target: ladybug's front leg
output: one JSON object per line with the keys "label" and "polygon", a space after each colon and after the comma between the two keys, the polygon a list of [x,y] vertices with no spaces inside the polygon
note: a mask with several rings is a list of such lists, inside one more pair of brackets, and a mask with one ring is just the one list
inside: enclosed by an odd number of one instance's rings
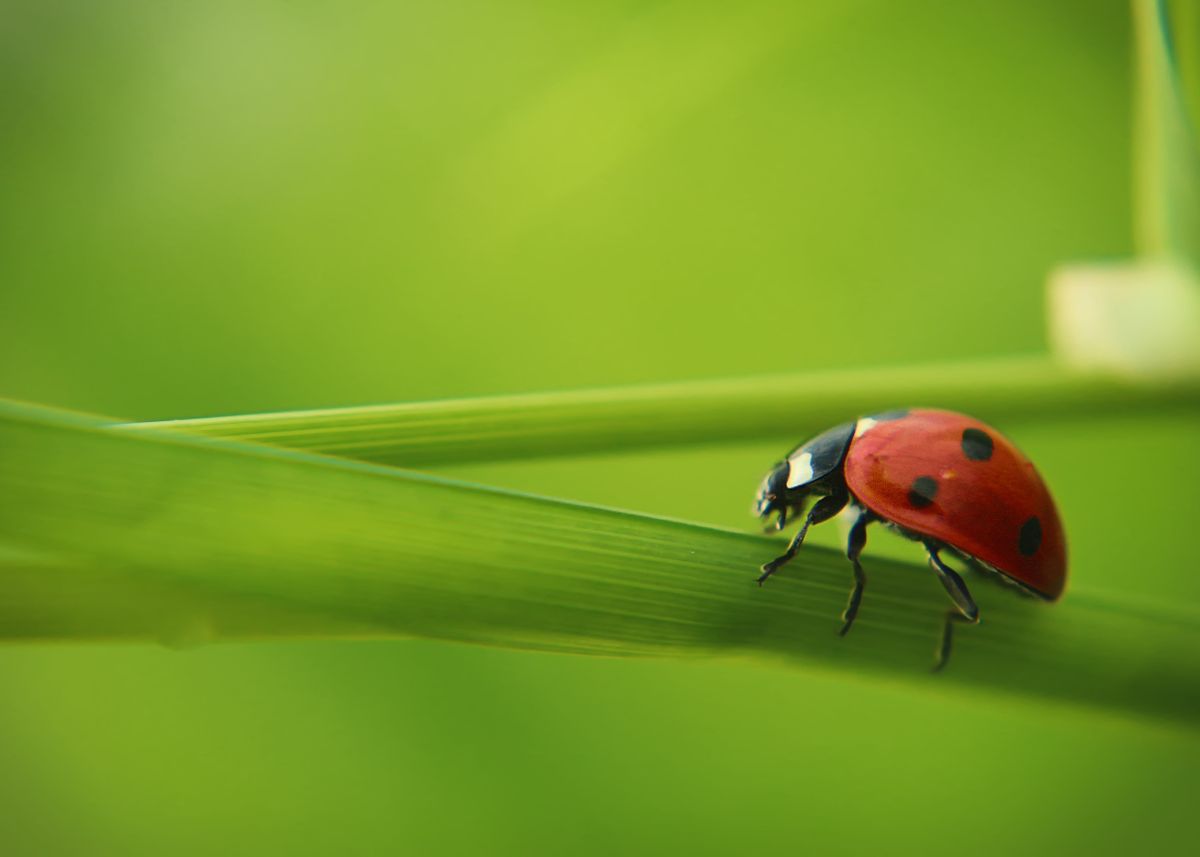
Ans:
{"label": "ladybug's front leg", "polygon": [[960,575],[943,562],[939,554],[941,546],[934,542],[926,541],[925,545],[929,555],[929,561],[955,605],[956,610],[947,611],[936,662],[933,668],[934,672],[942,670],[948,661],[952,645],[953,623],[976,624],[979,620],[979,611],[965,584]]}
{"label": "ladybug's front leg", "polygon": [[763,566],[762,573],[757,580],[760,587],[765,580],[795,556],[802,544],[809,526],[815,523],[820,523],[831,518],[843,509],[849,498],[844,494],[836,494],[829,496],[823,497],[815,503],[808,513],[805,520],[800,529],[793,538],[785,553]]}

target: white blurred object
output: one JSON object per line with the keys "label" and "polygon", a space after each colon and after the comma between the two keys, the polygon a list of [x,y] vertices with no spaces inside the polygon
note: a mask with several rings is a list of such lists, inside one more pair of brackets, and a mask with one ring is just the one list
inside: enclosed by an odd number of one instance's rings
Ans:
{"label": "white blurred object", "polygon": [[1056,355],[1067,364],[1078,369],[1106,371],[1132,377],[1193,375],[1200,372],[1200,276],[1185,263],[1165,259],[1101,264],[1079,264],[1060,267],[1051,273],[1048,288],[1049,341]]}

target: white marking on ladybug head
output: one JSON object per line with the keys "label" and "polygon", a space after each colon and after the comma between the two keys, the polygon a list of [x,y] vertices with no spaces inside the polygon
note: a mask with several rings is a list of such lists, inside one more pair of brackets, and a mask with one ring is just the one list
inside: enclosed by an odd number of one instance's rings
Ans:
{"label": "white marking on ladybug head", "polygon": [[877,425],[877,421],[871,418],[863,418],[857,421],[854,436],[856,439],[860,437]]}
{"label": "white marking on ladybug head", "polygon": [[812,453],[804,452],[794,457],[789,459],[789,476],[786,484],[789,489],[795,488],[808,483],[813,480]]}

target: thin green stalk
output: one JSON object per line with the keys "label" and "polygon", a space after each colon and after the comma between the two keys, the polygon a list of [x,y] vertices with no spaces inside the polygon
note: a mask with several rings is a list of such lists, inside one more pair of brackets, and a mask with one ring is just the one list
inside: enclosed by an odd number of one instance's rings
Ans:
{"label": "thin green stalk", "polygon": [[371,464],[161,430],[114,430],[102,420],[12,404],[0,404],[0,543],[0,630],[9,639],[157,639],[175,643],[274,637],[420,637],[512,647],[611,655],[735,655],[779,658],[855,675],[869,674],[942,692],[979,689],[1196,724],[1200,707],[1200,618],[1192,611],[1109,601],[1094,593],[1073,592],[1063,605],[1047,606],[998,587],[975,587],[985,621],[960,632],[953,661],[942,675],[928,672],[946,598],[923,567],[872,559],[860,621],[847,638],[835,634],[850,582],[845,560],[835,552],[810,547],[765,588],[753,584],[758,565],[778,552],[778,539],[489,489]]}
{"label": "thin green stalk", "polygon": [[1031,357],[945,365],[817,372],[719,381],[704,381],[580,391],[198,419],[124,425],[121,430],[138,431],[166,428],[408,467],[692,444],[768,439],[787,443],[861,414],[918,405],[957,409],[1005,426],[1033,418],[1042,420],[1087,418],[1137,408],[1140,412],[1200,407],[1200,378],[1170,379],[1158,383],[1078,373],[1045,358]]}
{"label": "thin green stalk", "polygon": [[1195,271],[1200,269],[1200,145],[1195,108],[1197,97],[1197,28],[1200,23],[1196,0],[1132,0],[1135,37],[1135,238],[1139,254],[1152,257],[1171,257],[1188,260]]}

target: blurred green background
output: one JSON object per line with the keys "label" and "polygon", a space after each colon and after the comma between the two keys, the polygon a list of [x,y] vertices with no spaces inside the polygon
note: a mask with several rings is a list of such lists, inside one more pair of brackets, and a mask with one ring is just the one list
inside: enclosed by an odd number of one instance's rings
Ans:
{"label": "blurred green background", "polygon": [[[1124,2],[538,3],[9,2],[0,13],[0,394],[130,418],[159,418],[978,357],[1043,349],[1043,280],[1055,263],[1130,254],[1130,31]],[[601,660],[399,641],[216,646],[180,652],[131,645],[0,648],[0,850],[5,854],[407,853],[411,854],[812,853],[1122,853],[1173,849],[1193,829],[1198,736],[1175,728],[997,697],[933,696],[868,680],[749,662]],[[1188,533],[1200,494],[1195,418],[1129,415],[1098,423],[1010,427],[1055,488],[1072,540],[1074,586],[1195,605],[1200,599]],[[762,471],[793,439],[782,425],[780,443],[445,470],[474,480],[748,529],[747,506]],[[912,547],[879,535],[867,551],[912,557]],[[1135,492],[1113,478],[1131,458],[1140,464]],[[813,535],[833,545],[834,526]]]}

